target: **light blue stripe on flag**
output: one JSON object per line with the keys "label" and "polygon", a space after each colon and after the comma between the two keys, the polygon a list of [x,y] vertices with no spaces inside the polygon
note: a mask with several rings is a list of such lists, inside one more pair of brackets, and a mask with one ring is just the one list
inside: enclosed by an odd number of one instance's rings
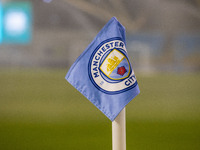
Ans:
{"label": "light blue stripe on flag", "polygon": [[126,48],[125,33],[125,29],[118,21],[114,16],[102,29],[91,43],[86,49],[79,57],[71,67],[66,76],[66,80],[80,92],[100,110],[112,121],[113,121],[125,106],[136,96],[137,96],[140,92],[134,72],[132,69],[127,53]]}

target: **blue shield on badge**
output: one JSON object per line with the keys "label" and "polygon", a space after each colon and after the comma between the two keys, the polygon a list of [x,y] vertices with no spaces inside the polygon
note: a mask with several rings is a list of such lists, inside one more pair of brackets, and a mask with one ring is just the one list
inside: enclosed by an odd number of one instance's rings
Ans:
{"label": "blue shield on badge", "polygon": [[126,56],[122,49],[114,49],[109,52],[109,53],[103,61],[101,65],[100,66],[100,70],[102,71],[103,75],[105,75],[108,79],[113,80],[121,80],[127,78],[130,74],[130,64],[127,57]]}

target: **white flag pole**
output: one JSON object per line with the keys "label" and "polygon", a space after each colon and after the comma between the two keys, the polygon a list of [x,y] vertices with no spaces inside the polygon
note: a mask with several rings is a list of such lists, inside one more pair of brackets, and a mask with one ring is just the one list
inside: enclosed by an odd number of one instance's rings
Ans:
{"label": "white flag pole", "polygon": [[126,119],[125,108],[124,108],[115,119],[112,123],[112,150],[126,150]]}

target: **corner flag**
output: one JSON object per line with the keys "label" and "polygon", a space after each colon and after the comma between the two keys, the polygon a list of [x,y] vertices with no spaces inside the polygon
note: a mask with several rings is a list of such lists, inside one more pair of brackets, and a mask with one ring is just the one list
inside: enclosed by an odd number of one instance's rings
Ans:
{"label": "corner flag", "polygon": [[113,121],[125,106],[136,96],[140,93],[138,85],[134,72],[132,68],[127,54],[125,36],[125,29],[118,21],[114,16],[102,29],[91,43],[86,49],[79,57],[71,67],[66,76],[66,80],[80,92],[112,121]]}

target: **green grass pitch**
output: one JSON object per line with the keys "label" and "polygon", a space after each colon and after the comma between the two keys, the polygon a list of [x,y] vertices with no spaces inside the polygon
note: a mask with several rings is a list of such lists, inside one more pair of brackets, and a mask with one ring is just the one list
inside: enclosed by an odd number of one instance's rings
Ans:
{"label": "green grass pitch", "polygon": [[[104,116],[99,110],[67,82],[64,78],[67,70],[30,70],[0,69],[0,150],[81,150],[112,150],[111,121]],[[126,110],[127,118],[127,150],[200,150],[200,73],[190,73],[180,74],[164,73],[145,75],[136,73],[141,92],[134,100],[129,103]]]}

